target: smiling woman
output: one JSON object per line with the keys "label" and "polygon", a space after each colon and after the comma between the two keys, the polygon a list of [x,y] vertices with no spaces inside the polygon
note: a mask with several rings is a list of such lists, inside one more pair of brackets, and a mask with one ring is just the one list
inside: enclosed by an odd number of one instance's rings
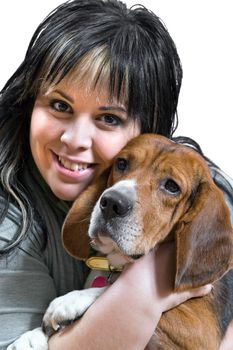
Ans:
{"label": "smiling woman", "polygon": [[68,79],[64,79],[54,87],[54,91],[51,87],[43,95],[39,94],[37,98],[32,112],[30,134],[30,146],[34,160],[40,172],[52,191],[58,198],[69,201],[74,200],[80,193],[93,179],[96,173],[99,173],[109,167],[113,158],[131,138],[137,136],[140,132],[140,128],[137,121],[134,120],[127,115],[126,107],[110,98],[108,88],[98,88],[88,89],[76,81],[72,82]]}
{"label": "smiling woman", "polygon": [[[36,30],[31,40],[24,60],[2,89],[0,101],[0,148],[1,202],[0,249],[2,256],[0,260],[0,271],[1,285],[7,287],[0,290],[0,308],[1,328],[0,345],[4,350],[10,343],[17,341],[9,349],[19,346],[24,349],[37,347],[41,340],[47,348],[46,336],[39,327],[45,311],[52,299],[75,289],[82,289],[87,275],[87,267],[67,255],[62,246],[60,234],[64,219],[72,201],[84,190],[98,173],[110,165],[118,151],[132,138],[142,132],[158,132],[171,137],[175,126],[177,101],[182,77],[182,70],[174,42],[158,17],[142,6],[135,6],[131,11],[119,0],[73,0],[63,4],[49,14]],[[129,269],[126,276],[132,276],[148,265],[148,275],[142,276],[148,287],[140,303],[141,289],[136,292],[137,286],[126,287],[123,276],[115,286],[117,293],[113,291],[106,293],[101,314],[104,318],[104,326],[99,329],[99,312],[93,314],[94,318],[81,328],[83,333],[76,335],[80,348],[88,349],[91,343],[93,348],[136,349],[144,348],[154,329],[154,325],[158,320],[160,312],[151,313],[151,307],[148,303],[149,295],[155,296],[153,287],[156,277],[152,255]],[[124,309],[119,309],[124,297],[127,305],[129,301],[138,306],[139,319],[134,317]],[[53,348],[71,348],[72,337],[67,337],[64,344],[57,340]],[[124,333],[129,324],[133,325],[131,336]],[[117,314],[122,323],[117,324],[111,316]],[[140,318],[147,327],[142,331]],[[22,334],[37,327],[36,331]],[[132,335],[135,331],[138,336],[137,340]],[[114,332],[117,337],[107,337]],[[187,298],[187,293],[178,302]],[[170,306],[165,301],[164,309]],[[104,334],[95,334],[96,330]],[[8,290],[14,291],[12,296]]]}
{"label": "smiling woman", "polygon": [[[155,12],[165,23],[172,34],[178,48],[183,68],[185,72],[178,106],[179,118],[179,124],[176,134],[189,136],[195,139],[202,147],[206,154],[229,175],[233,177],[233,165],[230,161],[232,145],[231,128],[225,127],[230,124],[232,114],[231,109],[231,83],[233,79],[233,68],[231,63],[233,59],[233,49],[231,43],[231,34],[233,30],[233,24],[231,18],[231,0],[225,0],[224,5],[217,1],[206,0],[205,2],[198,0],[188,3],[182,0],[176,3],[169,0],[141,0],[140,3]],[[8,78],[17,67],[20,59],[22,60],[32,32],[37,24],[55,7],[62,3],[62,0],[52,0],[45,2],[41,7],[39,3],[23,0],[19,2],[12,0],[12,2],[2,1],[0,7],[2,17],[0,23],[1,53],[0,80],[1,89]],[[126,0],[125,2],[129,7],[135,4],[135,0]],[[198,18],[198,26],[195,24]]]}
{"label": "smiling woman", "polygon": [[[40,327],[45,310],[53,299],[77,289],[82,289],[89,271],[84,262],[76,261],[64,250],[61,240],[61,227],[73,201],[85,189],[89,192],[96,177],[110,165],[120,150],[130,140],[140,133],[156,133],[172,138],[177,122],[177,106],[182,77],[182,68],[175,44],[163,23],[154,13],[139,5],[129,8],[119,0],[70,0],[57,7],[41,22],[31,39],[23,61],[3,87],[0,96],[0,262],[0,322],[1,326],[0,349],[48,349],[48,338]],[[210,286],[189,292],[172,293],[174,274],[174,247],[152,252],[126,268],[116,282],[93,305],[89,313],[60,337],[60,333],[51,337],[49,349],[75,349],[78,343],[79,349],[92,350],[98,348],[103,350],[114,349],[140,350],[145,348],[162,313],[172,307],[191,297],[203,295],[210,290]],[[223,191],[231,209],[232,199],[230,183],[219,169],[210,164],[213,176]],[[177,191],[173,184],[167,183],[167,191]],[[36,1],[31,12],[36,12],[34,6],[40,6]],[[80,212],[86,209],[80,202]],[[81,238],[87,233],[83,230]]]}

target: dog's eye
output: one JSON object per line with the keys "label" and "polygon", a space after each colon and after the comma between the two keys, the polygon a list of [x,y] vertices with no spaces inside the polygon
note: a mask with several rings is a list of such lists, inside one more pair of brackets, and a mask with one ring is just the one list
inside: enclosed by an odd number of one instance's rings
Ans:
{"label": "dog's eye", "polygon": [[128,160],[127,160],[124,158],[118,158],[116,161],[116,166],[117,170],[121,171],[125,171],[128,167]]}
{"label": "dog's eye", "polygon": [[182,191],[181,190],[179,186],[174,180],[170,179],[166,179],[163,184],[163,189],[167,192],[174,195],[178,194]]}

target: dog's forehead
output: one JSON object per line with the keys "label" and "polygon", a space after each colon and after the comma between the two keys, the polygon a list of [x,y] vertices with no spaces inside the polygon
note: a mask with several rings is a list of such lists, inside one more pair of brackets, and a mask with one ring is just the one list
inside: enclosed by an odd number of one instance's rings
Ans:
{"label": "dog's forehead", "polygon": [[170,153],[179,154],[184,147],[184,146],[177,144],[171,140],[163,136],[154,134],[142,134],[135,138],[130,141],[126,146],[120,153],[119,156],[134,156],[139,158],[137,159],[143,159],[143,157],[149,157],[152,159],[157,158],[161,154],[168,154]]}
{"label": "dog's forehead", "polygon": [[145,134],[147,135],[141,135],[130,141],[122,151],[118,155],[118,157],[123,157],[128,158],[135,159],[135,161],[142,162],[147,159],[151,162],[158,157],[161,152],[168,153],[173,143],[169,140],[164,137],[157,135]]}
{"label": "dog's forehead", "polygon": [[167,174],[182,173],[185,175],[186,171],[191,177],[198,173],[201,176],[209,176],[210,175],[207,164],[201,155],[191,148],[174,142],[164,136],[152,134],[145,134],[137,137],[129,142],[119,155],[119,157],[126,157],[141,166],[150,168],[153,171],[158,168]]}

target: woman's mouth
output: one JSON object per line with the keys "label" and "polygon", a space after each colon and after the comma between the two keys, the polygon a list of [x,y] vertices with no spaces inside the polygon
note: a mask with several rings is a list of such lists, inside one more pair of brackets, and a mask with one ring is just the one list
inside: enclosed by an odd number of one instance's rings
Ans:
{"label": "woman's mouth", "polygon": [[76,182],[85,181],[90,181],[92,180],[95,173],[96,173],[97,163],[88,163],[80,161],[76,161],[60,155],[56,154],[53,152],[53,158],[55,161],[56,167],[56,171],[63,181],[67,182],[71,181],[73,184],[73,180],[76,184]]}
{"label": "woman's mouth", "polygon": [[66,169],[75,172],[80,172],[84,171],[88,168],[90,168],[94,167],[94,164],[90,163],[81,163],[72,162],[60,156],[58,156],[58,160],[60,165],[61,165]]}

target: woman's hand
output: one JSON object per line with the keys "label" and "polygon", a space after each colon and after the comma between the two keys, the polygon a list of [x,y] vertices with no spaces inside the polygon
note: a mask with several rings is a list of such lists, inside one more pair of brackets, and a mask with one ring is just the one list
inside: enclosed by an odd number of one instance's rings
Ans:
{"label": "woman's hand", "polygon": [[232,350],[233,346],[233,320],[232,320],[227,329],[226,333],[222,342],[219,350]]}
{"label": "woman's hand", "polygon": [[154,250],[134,263],[127,266],[124,271],[122,277],[126,278],[126,283],[143,283],[143,288],[147,288],[151,290],[151,295],[156,309],[156,313],[161,313],[179,305],[180,304],[191,298],[203,296],[209,293],[212,287],[210,284],[196,289],[180,292],[174,292],[175,264],[175,243],[163,243],[158,249]]}

